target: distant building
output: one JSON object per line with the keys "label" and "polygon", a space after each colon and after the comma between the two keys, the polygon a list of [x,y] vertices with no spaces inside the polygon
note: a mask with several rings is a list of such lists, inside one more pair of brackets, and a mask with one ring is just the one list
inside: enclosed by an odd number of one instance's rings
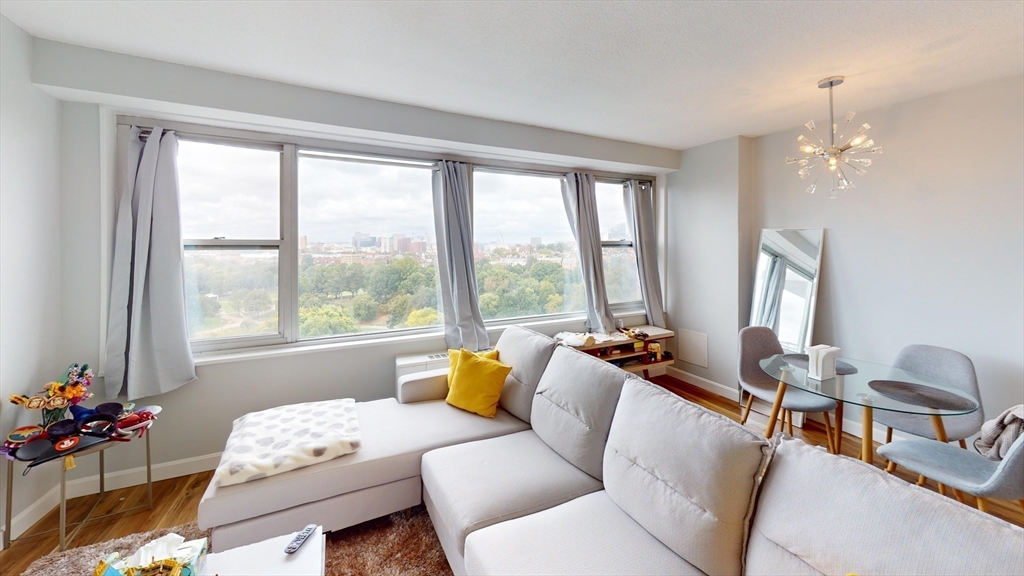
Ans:
{"label": "distant building", "polygon": [[404,236],[395,236],[395,251],[401,253],[412,252],[412,239]]}
{"label": "distant building", "polygon": [[300,250],[306,250],[308,246],[308,240],[306,235],[300,235],[299,242],[299,246]]}
{"label": "distant building", "polygon": [[411,251],[416,254],[422,254],[426,252],[427,244],[425,241],[413,241],[411,244]]}

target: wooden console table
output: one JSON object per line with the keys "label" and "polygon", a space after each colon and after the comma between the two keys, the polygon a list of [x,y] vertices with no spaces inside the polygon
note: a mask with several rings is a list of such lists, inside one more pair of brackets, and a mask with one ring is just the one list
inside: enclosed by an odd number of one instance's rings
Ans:
{"label": "wooden console table", "polygon": [[[649,369],[672,365],[675,359],[664,359],[660,361],[650,361],[650,343],[663,341],[674,337],[674,332],[666,329],[647,325],[642,325],[629,328],[644,331],[648,336],[646,340],[641,340],[630,338],[599,343],[588,346],[573,346],[577,350],[585,352],[605,361],[612,363],[629,372],[636,373],[642,373],[644,378],[649,378]],[[637,350],[634,345],[639,342],[643,342],[642,349]]]}

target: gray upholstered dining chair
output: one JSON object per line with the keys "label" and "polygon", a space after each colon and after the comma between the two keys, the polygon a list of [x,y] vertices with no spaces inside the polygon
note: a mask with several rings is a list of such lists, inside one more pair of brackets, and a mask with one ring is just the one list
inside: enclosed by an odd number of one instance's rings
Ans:
{"label": "gray upholstered dining chair", "polygon": [[[976,373],[972,362],[965,354],[949,349],[926,345],[908,345],[901,350],[893,363],[894,367],[922,376],[931,381],[965,392],[978,402],[979,409],[967,415],[942,417],[948,441],[959,441],[961,447],[966,448],[966,439],[981,430],[984,419]],[[893,429],[924,438],[936,439],[935,431],[929,416],[878,410],[874,416],[875,422],[887,426],[886,443],[891,442]]]}
{"label": "gray upholstered dining chair", "polygon": [[[764,372],[759,365],[760,360],[784,352],[777,337],[771,328],[752,326],[741,329],[739,333],[738,364],[738,382],[742,389],[748,393],[748,398],[739,423],[744,424],[749,416],[754,398],[770,403],[774,403],[779,390],[779,382]],[[798,388],[786,387],[781,403],[783,424],[788,423],[788,433],[792,435],[792,412],[813,413],[819,412],[824,415],[829,453],[835,453],[835,442],[830,421],[829,412],[838,406],[834,400]],[[765,435],[773,425],[770,421]]]}
{"label": "gray upholstered dining chair", "polygon": [[1020,436],[1012,445],[1002,461],[993,461],[970,450],[965,450],[949,444],[918,438],[894,441],[879,448],[878,453],[890,461],[954,489],[974,495],[977,499],[978,509],[988,512],[987,498],[996,498],[1017,501],[1024,513],[1024,436]]}

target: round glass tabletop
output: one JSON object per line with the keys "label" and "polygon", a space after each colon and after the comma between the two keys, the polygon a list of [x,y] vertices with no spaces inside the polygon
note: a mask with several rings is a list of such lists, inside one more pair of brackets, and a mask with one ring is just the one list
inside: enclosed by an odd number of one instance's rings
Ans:
{"label": "round glass tabletop", "polygon": [[773,378],[804,390],[842,402],[883,410],[913,414],[948,416],[968,414],[978,409],[978,402],[962,391],[929,381],[925,378],[894,367],[858,360],[844,359],[840,361],[844,368],[835,378],[821,381],[809,378],[806,369],[798,362],[788,361],[782,353],[759,361],[763,371]]}

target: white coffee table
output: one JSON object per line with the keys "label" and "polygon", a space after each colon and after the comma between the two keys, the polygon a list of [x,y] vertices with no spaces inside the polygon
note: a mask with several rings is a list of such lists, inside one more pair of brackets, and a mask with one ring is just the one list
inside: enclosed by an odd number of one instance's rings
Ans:
{"label": "white coffee table", "polygon": [[269,576],[323,576],[325,571],[325,553],[326,545],[322,527],[318,527],[298,551],[292,555],[285,554],[284,549],[297,533],[292,533],[217,553],[209,553],[200,576],[250,576],[254,575]]}

